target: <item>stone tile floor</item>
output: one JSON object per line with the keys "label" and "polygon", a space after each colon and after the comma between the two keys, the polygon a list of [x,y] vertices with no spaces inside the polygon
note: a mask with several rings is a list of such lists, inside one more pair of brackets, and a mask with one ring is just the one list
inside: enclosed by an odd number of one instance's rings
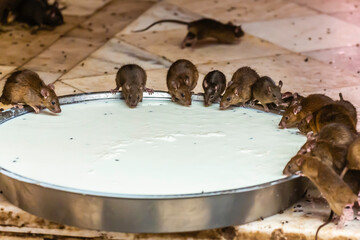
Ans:
{"label": "stone tile floor", "polygon": [[[282,80],[284,84],[283,91],[295,91],[305,94],[317,92],[325,93],[334,98],[338,98],[338,93],[342,92],[345,99],[349,100],[359,107],[360,71],[360,0],[246,0],[242,1],[230,0],[160,0],[62,0],[60,4],[68,7],[64,12],[66,24],[53,31],[41,31],[34,36],[20,24],[2,27],[9,32],[0,33],[0,90],[3,86],[7,75],[18,68],[27,68],[37,71],[47,83],[54,82],[58,95],[107,90],[114,87],[115,72],[124,63],[136,63],[142,65],[148,72],[148,86],[158,90],[166,90],[165,78],[168,66],[178,58],[188,58],[196,64],[201,74],[200,81],[209,70],[218,69],[223,71],[228,80],[238,67],[246,65],[253,67],[262,75],[270,75],[276,82]],[[0,197],[0,239],[77,239],[81,238],[106,239],[302,239],[312,239],[316,229],[329,212],[327,204],[320,200],[312,205],[304,199],[284,212],[263,220],[224,230],[215,230],[192,233],[157,235],[113,233],[87,230],[55,224],[28,214],[8,203],[4,198]],[[246,34],[236,45],[220,45],[210,41],[199,45],[194,49],[179,49],[180,44],[187,30],[183,25],[161,24],[144,33],[133,33],[132,30],[143,28],[154,21],[166,18],[179,19],[191,21],[202,17],[215,18],[224,22],[231,21],[236,24],[241,24]],[[323,229],[320,236],[323,239],[360,239],[359,221],[354,220],[341,230],[336,229],[335,225],[331,224]],[[202,92],[201,84],[197,84],[195,91]]]}

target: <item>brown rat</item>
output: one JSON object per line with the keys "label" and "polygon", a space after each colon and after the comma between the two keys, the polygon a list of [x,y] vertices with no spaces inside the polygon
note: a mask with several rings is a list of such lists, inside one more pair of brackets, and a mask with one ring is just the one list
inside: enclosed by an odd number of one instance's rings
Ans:
{"label": "brown rat", "polygon": [[347,147],[353,142],[357,135],[357,133],[353,128],[346,125],[342,123],[330,123],[323,127],[317,135],[316,138],[317,141],[325,141],[329,143],[334,146],[343,146]]}
{"label": "brown rat", "polygon": [[299,130],[304,133],[311,131],[318,133],[320,129],[330,123],[341,123],[353,130],[356,131],[356,124],[346,108],[342,105],[334,103],[333,104],[329,104],[312,113],[308,114],[301,122],[298,126]]}
{"label": "brown rat", "polygon": [[53,84],[46,85],[40,78],[38,74],[30,70],[20,70],[12,73],[6,81],[0,101],[4,104],[11,104],[20,107],[24,104],[28,105],[33,108],[36,113],[38,113],[42,107],[46,107],[52,112],[56,113],[60,113],[61,111],[60,105],[57,97],[54,91],[55,88]]}
{"label": "brown rat", "polygon": [[339,93],[340,100],[335,101],[336,103],[341,105],[345,107],[348,111],[350,116],[351,116],[355,123],[356,126],[357,122],[357,111],[354,105],[350,102],[346,100],[344,100],[342,93]]}
{"label": "brown rat", "polygon": [[333,100],[327,96],[322,94],[312,94],[300,100],[298,100],[293,104],[288,107],[285,111],[279,124],[279,128],[289,128],[296,127],[297,124],[309,114],[312,113],[317,110],[324,106],[333,102]]}
{"label": "brown rat", "polygon": [[209,72],[205,77],[202,84],[204,91],[204,102],[205,106],[208,106],[218,100],[223,92],[225,91],[226,85],[226,79],[225,75],[221,72],[217,70],[216,70]]}
{"label": "brown rat", "polygon": [[118,71],[116,75],[116,88],[110,90],[113,94],[118,91],[121,86],[122,90],[122,94],[124,98],[127,105],[131,108],[135,108],[139,102],[142,102],[143,96],[143,91],[147,91],[151,93],[154,91],[145,87],[147,78],[146,72],[143,68],[136,64],[128,64],[121,67]]}
{"label": "brown rat", "polygon": [[147,30],[156,24],[163,23],[167,22],[180,24],[187,25],[188,31],[186,36],[181,45],[182,49],[190,44],[193,48],[195,45],[197,40],[200,40],[208,38],[213,38],[217,39],[221,43],[234,43],[236,40],[244,35],[244,33],[241,26],[236,26],[229,22],[228,24],[224,24],[220,22],[213,19],[205,18],[190,22],[187,22],[179,20],[171,19],[160,20],[153,23],[147,27],[143,29],[134,31],[135,32],[142,32]]}
{"label": "brown rat", "polygon": [[304,175],[310,179],[319,190],[328,202],[332,210],[337,214],[341,216],[346,205],[352,204],[357,201],[357,197],[350,188],[339,176],[332,168],[322,161],[319,158],[307,155],[295,155],[289,162],[286,166],[283,172],[286,175],[291,175],[297,172],[300,172]]}
{"label": "brown rat", "polygon": [[173,101],[185,106],[190,106],[191,102],[192,90],[196,87],[199,75],[197,69],[195,65],[189,61],[185,59],[179,59],[171,65],[167,73],[167,85],[168,89]]}
{"label": "brown rat", "polygon": [[282,102],[281,88],[283,84],[280,80],[278,85],[277,87],[275,83],[270,77],[266,76],[264,76],[260,78],[256,80],[256,81],[252,86],[252,95],[254,100],[258,100],[263,107],[266,112],[269,112],[269,108],[268,108],[267,104],[271,103],[275,103],[277,106],[283,103]]}
{"label": "brown rat", "polygon": [[344,177],[348,170],[360,170],[360,137],[357,137],[350,145],[348,149],[346,165],[342,172],[340,176],[343,177]]}
{"label": "brown rat", "polygon": [[245,66],[238,69],[233,75],[231,80],[228,84],[227,88],[221,100],[220,105],[220,109],[222,110],[226,109],[232,105],[239,104],[244,104],[252,99],[251,87],[256,81],[260,77],[256,71],[249,67]]}

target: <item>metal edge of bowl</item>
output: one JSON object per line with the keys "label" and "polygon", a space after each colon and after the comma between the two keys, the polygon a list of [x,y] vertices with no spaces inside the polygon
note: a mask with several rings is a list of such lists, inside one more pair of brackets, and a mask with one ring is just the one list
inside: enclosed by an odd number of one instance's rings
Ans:
{"label": "metal edge of bowl", "polygon": [[[5,197],[13,204],[35,215],[60,223],[80,227],[99,230],[138,233],[162,233],[195,231],[237,225],[253,221],[263,217],[267,217],[286,209],[305,193],[308,181],[297,176],[292,176],[263,184],[249,187],[215,192],[210,192],[195,194],[171,195],[134,195],[103,193],[67,188],[37,181],[23,177],[0,167],[0,187]],[[114,99],[121,98],[121,93],[113,94],[106,92],[97,92],[84,94],[68,95],[59,98],[61,105],[103,99]],[[0,124],[13,118],[31,112],[30,108],[10,109],[0,113]],[[170,94],[158,91],[151,95],[144,93],[144,99],[165,100],[170,100]],[[203,96],[199,94],[193,96],[193,101],[203,101]],[[281,113],[274,109],[273,113]]]}

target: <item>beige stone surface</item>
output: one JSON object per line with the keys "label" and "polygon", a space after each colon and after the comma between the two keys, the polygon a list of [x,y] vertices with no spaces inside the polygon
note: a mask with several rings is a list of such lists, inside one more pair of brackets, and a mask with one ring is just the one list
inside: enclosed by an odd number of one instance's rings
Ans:
{"label": "beige stone surface", "polygon": [[313,16],[308,16],[267,21],[247,23],[243,25],[245,32],[249,33],[290,50],[297,52],[316,50],[348,46],[353,46],[359,43],[360,35],[360,28],[352,24],[342,21],[337,18],[326,15],[315,15]]}
{"label": "beige stone surface", "polygon": [[248,22],[261,21],[286,18],[293,17],[311,15],[317,14],[315,11],[306,6],[302,6],[291,1],[281,0],[274,0],[270,1],[266,0],[259,0],[255,1],[249,0],[236,1],[230,0],[200,0],[196,1],[190,0],[167,0],[170,2],[178,5],[184,8],[207,17],[218,19],[224,23],[231,21],[236,24],[240,24]]}
{"label": "beige stone surface", "polygon": [[[305,95],[313,93],[323,93],[337,100],[339,92],[359,109],[360,105],[360,69],[359,46],[360,41],[359,0],[340,1],[336,0],[240,0],[167,0],[159,1],[137,0],[81,0],[77,1],[61,0],[61,6],[68,6],[64,11],[66,24],[51,31],[41,31],[33,36],[28,29],[19,24],[4,27],[8,32],[0,32],[0,93],[2,90],[6,75],[19,68],[29,68],[37,72],[46,84],[53,83],[58,96],[98,91],[107,91],[115,87],[115,74],[122,64],[135,63],[146,69],[148,78],[147,86],[156,90],[166,91],[166,74],[170,63],[180,58],[186,58],[195,63],[200,73],[199,80],[194,92],[202,92],[201,84],[205,74],[215,68],[225,73],[228,82],[236,69],[243,66],[250,66],[260,74],[269,76],[277,82],[281,79],[284,83],[283,91],[298,92]],[[0,194],[0,239],[18,240],[23,239],[168,239],[237,239],[242,240],[313,239],[316,229],[328,215],[329,208],[325,201],[317,196],[313,199],[305,198],[280,214],[247,224],[223,229],[177,234],[132,234],[97,231],[77,228],[51,222],[24,212],[8,202]],[[131,32],[160,19],[178,19],[189,21],[209,16],[225,23],[231,21],[236,24],[241,24],[246,34],[236,44],[226,45],[210,40],[200,42],[193,48],[180,49],[180,44],[186,33],[186,26],[173,24],[161,24],[146,32],[140,33]],[[337,229],[333,222],[321,230],[320,239],[360,239],[360,221],[354,220],[348,222],[344,229]],[[0,105],[0,108],[6,109],[12,107]]]}
{"label": "beige stone surface", "polygon": [[[348,47],[336,48],[321,50],[307,52],[303,52],[302,54],[318,60],[330,65],[334,66],[336,68],[344,70],[345,72],[360,76],[360,43],[359,45]],[[346,78],[343,79],[346,80]]]}

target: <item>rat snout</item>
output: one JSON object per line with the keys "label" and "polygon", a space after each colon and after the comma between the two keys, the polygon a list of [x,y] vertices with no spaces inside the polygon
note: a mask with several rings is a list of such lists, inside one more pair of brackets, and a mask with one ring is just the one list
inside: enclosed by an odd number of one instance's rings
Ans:
{"label": "rat snout", "polygon": [[282,121],[280,121],[279,125],[278,125],[280,129],[286,129],[286,124]]}

